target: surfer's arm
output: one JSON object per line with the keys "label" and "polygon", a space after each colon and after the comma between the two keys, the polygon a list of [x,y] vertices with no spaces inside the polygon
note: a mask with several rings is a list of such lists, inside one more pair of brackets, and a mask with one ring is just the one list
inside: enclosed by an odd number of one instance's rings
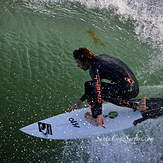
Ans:
{"label": "surfer's arm", "polygon": [[85,92],[83,95],[78,102],[77,102],[70,108],[69,112],[73,111],[74,109],[77,110],[77,109],[82,103],[82,102],[86,100],[86,97]]}
{"label": "surfer's arm", "polygon": [[80,99],[82,102],[86,100],[86,94],[84,93],[82,97]]}
{"label": "surfer's arm", "polygon": [[94,100],[95,105],[92,109],[92,117],[94,118],[98,118],[96,117],[102,114],[102,104],[101,89],[101,81],[99,71],[98,65],[93,65],[95,66],[92,66],[90,70],[90,74],[92,78],[93,82],[95,95]]}
{"label": "surfer's arm", "polygon": [[80,100],[77,102],[70,108],[69,113],[75,109],[76,111],[78,107],[82,104],[82,100]]}

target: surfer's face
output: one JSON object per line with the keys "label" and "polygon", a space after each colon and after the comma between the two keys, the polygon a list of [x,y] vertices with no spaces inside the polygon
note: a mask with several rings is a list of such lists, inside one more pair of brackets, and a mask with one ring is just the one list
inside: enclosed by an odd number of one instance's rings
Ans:
{"label": "surfer's face", "polygon": [[76,61],[78,65],[78,67],[79,67],[85,71],[89,69],[90,63],[88,61],[84,62],[82,62],[78,59],[76,59]]}

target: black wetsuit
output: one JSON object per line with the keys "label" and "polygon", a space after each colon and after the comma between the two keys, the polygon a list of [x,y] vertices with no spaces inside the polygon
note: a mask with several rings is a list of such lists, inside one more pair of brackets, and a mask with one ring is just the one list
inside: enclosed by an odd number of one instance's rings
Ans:
{"label": "black wetsuit", "polygon": [[[98,115],[102,114],[102,100],[110,102],[120,106],[127,106],[132,107],[132,102],[128,101],[132,98],[134,98],[138,95],[139,91],[139,87],[138,82],[136,78],[133,73],[126,64],[117,58],[104,54],[101,55],[96,57],[92,59],[89,71],[92,81],[87,81],[85,84],[85,92],[81,99],[79,99],[83,101],[87,99],[87,100],[90,105],[92,113],[92,118],[97,118]],[[106,79],[110,81],[110,83],[102,82],[101,83],[102,79]]]}

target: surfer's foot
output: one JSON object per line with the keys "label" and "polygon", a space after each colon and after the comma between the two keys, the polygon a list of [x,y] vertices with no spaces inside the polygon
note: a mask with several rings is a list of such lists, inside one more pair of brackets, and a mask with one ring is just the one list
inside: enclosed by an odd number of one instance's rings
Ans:
{"label": "surfer's foot", "polygon": [[85,118],[87,121],[95,126],[99,126],[98,118],[94,119],[96,118],[93,118],[90,112],[86,112],[88,113],[85,113]]}
{"label": "surfer's foot", "polygon": [[145,98],[144,96],[138,105],[137,104],[137,109],[141,111],[146,111],[147,107],[146,106],[146,100],[148,99],[145,95]]}

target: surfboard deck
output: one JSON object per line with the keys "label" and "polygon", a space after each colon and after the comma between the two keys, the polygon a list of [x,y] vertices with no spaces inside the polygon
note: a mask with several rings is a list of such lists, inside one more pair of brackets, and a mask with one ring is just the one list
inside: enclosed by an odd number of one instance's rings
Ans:
{"label": "surfboard deck", "polygon": [[[20,130],[30,135],[41,138],[50,139],[72,139],[89,138],[94,135],[100,135],[116,131],[127,129],[133,127],[136,120],[139,120],[144,118],[142,112],[140,111],[133,112],[133,110],[129,108],[125,107],[120,107],[110,103],[106,103],[108,104],[103,104],[103,114],[105,122],[106,129],[100,126],[95,126],[86,121],[84,116],[86,112],[90,112],[90,109],[88,108],[79,109],[70,113],[66,113],[62,114],[49,118],[45,119],[22,128]],[[137,101],[134,102],[138,102],[138,99]]]}

